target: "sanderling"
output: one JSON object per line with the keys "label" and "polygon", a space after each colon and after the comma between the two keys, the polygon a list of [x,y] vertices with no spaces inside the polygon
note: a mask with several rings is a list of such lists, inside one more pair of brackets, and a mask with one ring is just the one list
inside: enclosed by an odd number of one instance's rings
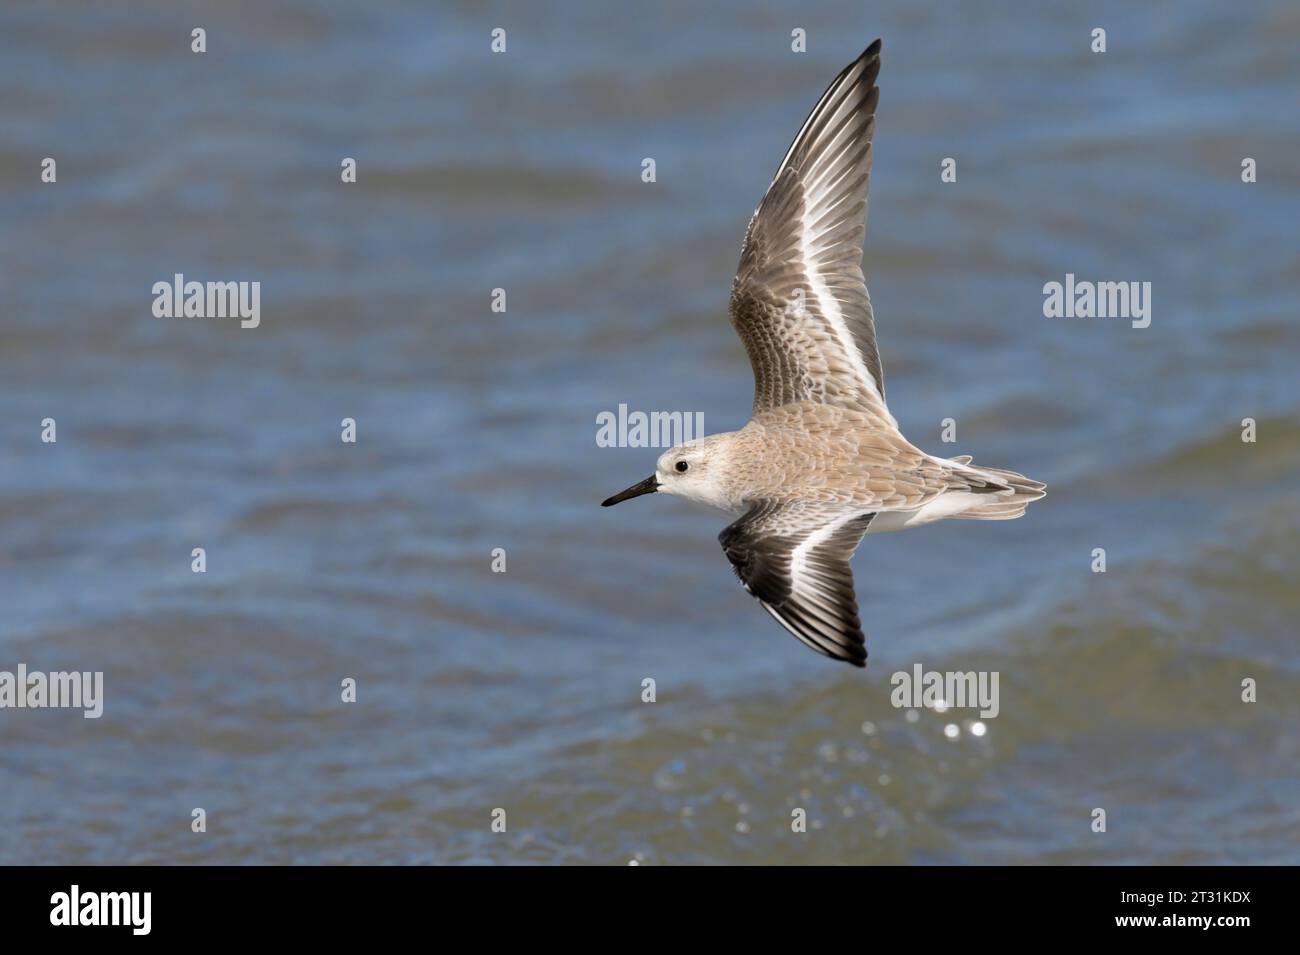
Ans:
{"label": "sanderling", "polygon": [[671,449],[658,458],[655,475],[603,501],[603,507],[660,490],[742,515],[718,537],[742,584],[780,624],[815,651],[862,667],[867,656],[849,562],[865,533],[903,529],[945,518],[999,520],[1020,517],[1027,504],[1044,496],[1045,485],[1008,470],[973,467],[969,456],[942,459],[919,450],[903,437],[886,405],[871,305],[861,269],[881,44],[878,39],[836,77],[803,123],[750,222],[730,300],[730,318],[748,353],[756,382],[752,418],[740,431],[713,435]]}

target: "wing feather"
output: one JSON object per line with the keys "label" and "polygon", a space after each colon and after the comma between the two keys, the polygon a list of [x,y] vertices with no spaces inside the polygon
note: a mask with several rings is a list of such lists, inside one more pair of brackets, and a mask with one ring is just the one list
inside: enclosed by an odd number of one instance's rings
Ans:
{"label": "wing feather", "polygon": [[802,401],[839,404],[868,412],[884,427],[897,428],[884,400],[883,373],[876,342],[872,309],[861,269],[875,111],[880,94],[875,82],[881,64],[879,39],[835,78],[809,115],[786,154],[749,225],[730,301],[731,320],[749,355],[755,378],[754,412]]}
{"label": "wing feather", "polygon": [[767,612],[800,641],[821,654],[862,667],[867,657],[849,562],[875,514],[775,502],[761,502],[722,532],[718,538],[741,581]]}

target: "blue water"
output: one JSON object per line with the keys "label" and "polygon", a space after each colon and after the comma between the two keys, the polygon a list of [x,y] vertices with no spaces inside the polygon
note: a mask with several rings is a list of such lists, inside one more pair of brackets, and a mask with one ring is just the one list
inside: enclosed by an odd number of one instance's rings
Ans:
{"label": "blue water", "polygon": [[[578,862],[583,863],[1300,862],[1300,656],[1295,639],[1300,433],[1295,369],[1300,199],[1294,5],[971,4],[926,14],[910,4],[698,5],[336,3],[49,5],[17,2],[0,10],[0,196],[8,218],[0,243],[0,668],[103,670],[105,714],[0,709],[0,862]],[[865,267],[894,415],[914,444],[1046,480],[1051,494],[1018,522],[945,524],[867,539],[853,564],[872,660],[864,673],[815,657],[776,627],[738,585],[714,538],[728,518],[661,495],[602,511],[599,500],[650,473],[658,450],[596,447],[597,414],[617,408],[701,412],[709,432],[739,428],[750,412],[751,373],[724,312],[745,224],[804,114],[832,76],[878,34],[885,41]],[[889,703],[891,673],[924,667],[1001,673],[1001,713],[974,737],[969,711],[908,718]],[[262,323],[153,318],[151,286],[179,272],[193,279],[261,281]],[[1043,287],[1065,278],[1152,282],[1153,322],[1043,318]],[[58,159],[58,183],[39,182],[43,157]],[[192,27],[207,29],[208,53],[189,52]],[[1107,28],[1107,53],[1088,51],[1094,26]],[[357,159],[358,182],[340,183],[342,157]],[[489,52],[492,28],[507,29],[507,53]],[[207,574],[190,573],[192,548],[206,548]],[[808,811],[809,832],[791,833],[791,809]],[[790,52],[792,28],[808,31],[808,53]],[[339,441],[342,418],[357,420],[357,444]],[[1240,181],[1244,156],[1258,161],[1258,183]],[[957,159],[957,183],[939,181],[944,157]],[[1258,703],[1241,702],[1242,679],[1258,681]],[[57,444],[39,441],[45,417],[57,420]],[[340,702],[342,679],[357,680],[357,703]],[[208,811],[208,832],[190,831],[194,807]],[[507,833],[489,830],[494,808],[508,811]],[[1090,830],[1095,807],[1107,808],[1108,832]],[[1244,417],[1258,422],[1256,443],[1239,440]],[[656,679],[657,703],[641,703],[643,679]]]}

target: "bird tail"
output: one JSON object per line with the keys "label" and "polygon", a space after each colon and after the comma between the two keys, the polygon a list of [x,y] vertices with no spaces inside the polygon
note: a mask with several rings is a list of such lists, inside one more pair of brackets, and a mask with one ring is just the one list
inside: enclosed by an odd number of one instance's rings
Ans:
{"label": "bird tail", "polygon": [[1046,485],[1011,470],[971,466],[969,456],[952,459],[963,466],[963,470],[969,469],[980,475],[992,476],[998,482],[1005,485],[1008,490],[989,494],[989,500],[953,515],[956,519],[991,520],[1010,520],[1022,516],[1028,504],[1040,499],[1046,495]]}

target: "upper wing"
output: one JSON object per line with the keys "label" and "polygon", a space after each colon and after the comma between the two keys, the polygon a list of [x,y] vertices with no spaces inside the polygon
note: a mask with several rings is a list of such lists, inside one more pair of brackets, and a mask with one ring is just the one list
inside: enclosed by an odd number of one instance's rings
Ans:
{"label": "upper wing", "polygon": [[873,413],[889,426],[897,426],[884,401],[883,375],[875,338],[871,305],[860,266],[866,214],[881,44],[878,39],[836,78],[813,109],[787,153],[749,225],[730,301],[730,317],[749,355],[755,378],[754,412],[801,400],[843,404]]}
{"label": "upper wing", "polygon": [[720,543],[746,589],[760,601],[765,610],[802,642],[822,654],[862,667],[867,657],[849,562],[874,515],[800,504],[768,502],[759,503],[719,535]]}

